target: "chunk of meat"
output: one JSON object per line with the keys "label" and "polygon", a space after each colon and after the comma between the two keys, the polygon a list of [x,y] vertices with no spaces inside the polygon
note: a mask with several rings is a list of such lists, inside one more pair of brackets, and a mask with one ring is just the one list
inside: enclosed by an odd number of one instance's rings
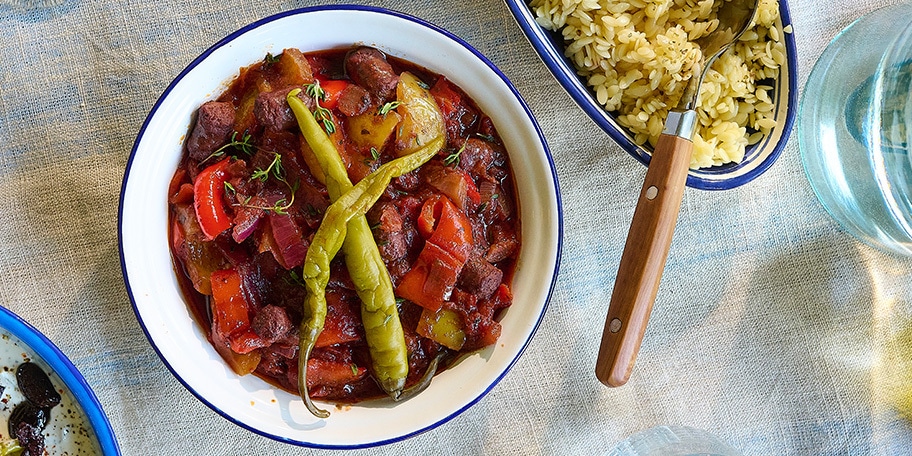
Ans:
{"label": "chunk of meat", "polygon": [[476,295],[482,299],[487,299],[492,296],[501,283],[503,276],[503,272],[484,258],[480,256],[473,255],[468,260],[462,270],[459,277],[458,286],[468,292]]}
{"label": "chunk of meat", "polygon": [[506,225],[495,225],[490,228],[491,243],[485,254],[485,259],[491,263],[496,263],[502,261],[515,255],[520,245],[517,235],[513,227]]}
{"label": "chunk of meat", "polygon": [[202,161],[228,141],[235,121],[235,111],[233,105],[229,102],[209,101],[200,106],[198,110],[196,123],[187,143],[188,153],[193,160]]}
{"label": "chunk of meat", "polygon": [[369,223],[373,227],[374,237],[377,243],[381,256],[388,263],[405,257],[410,247],[410,238],[409,233],[404,227],[402,218],[394,204],[389,202],[376,204],[367,215]]}
{"label": "chunk of meat", "polygon": [[[258,124],[268,131],[279,131],[291,129],[296,125],[296,120],[286,100],[286,96],[294,87],[288,87],[272,91],[261,93],[257,95],[254,106],[254,115]],[[297,97],[303,100],[309,109],[313,110],[315,106],[312,98],[303,95],[303,91]]]}
{"label": "chunk of meat", "polygon": [[172,210],[172,251],[179,260],[184,272],[191,281],[194,288],[202,294],[208,295],[212,293],[210,277],[213,271],[223,268],[225,263],[216,245],[206,241],[205,236],[200,228],[192,205],[173,205]]}
{"label": "chunk of meat", "polygon": [[292,323],[284,309],[280,307],[272,305],[267,305],[258,311],[254,317],[251,324],[252,329],[255,334],[270,344],[286,336],[292,328]]}
{"label": "chunk of meat", "polygon": [[475,175],[483,176],[487,176],[487,170],[495,161],[497,154],[492,143],[478,138],[470,138],[465,142],[465,146],[459,156],[459,160],[458,167]]}
{"label": "chunk of meat", "polygon": [[388,100],[395,96],[399,77],[395,72],[383,53],[376,49],[367,47],[360,47],[347,54],[345,61],[345,67],[348,77],[354,82],[382,101]]}
{"label": "chunk of meat", "polygon": [[348,84],[341,92],[338,99],[338,110],[349,117],[353,117],[363,114],[369,110],[374,104],[369,92],[365,89],[355,84]]}

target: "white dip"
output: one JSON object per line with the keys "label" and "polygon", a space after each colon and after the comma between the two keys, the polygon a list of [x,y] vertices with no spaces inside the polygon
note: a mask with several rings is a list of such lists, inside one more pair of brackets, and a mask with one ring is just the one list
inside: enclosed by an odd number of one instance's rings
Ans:
{"label": "white dip", "polygon": [[0,436],[5,440],[11,439],[8,429],[9,416],[17,405],[26,400],[18,387],[15,368],[23,362],[30,361],[40,366],[49,377],[61,397],[60,403],[51,409],[46,428],[42,432],[45,439],[45,450],[48,455],[65,455],[69,456],[84,455],[100,455],[101,451],[95,435],[83,411],[63,382],[42,359],[30,353],[30,349],[18,338],[0,329],[0,385],[3,389],[0,399]]}

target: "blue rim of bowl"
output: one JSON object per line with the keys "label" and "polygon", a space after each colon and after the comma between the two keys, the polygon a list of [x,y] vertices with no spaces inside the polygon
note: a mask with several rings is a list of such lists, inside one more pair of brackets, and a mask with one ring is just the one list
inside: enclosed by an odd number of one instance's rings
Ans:
{"label": "blue rim of bowl", "polygon": [[[561,36],[538,25],[531,9],[521,0],[504,0],[518,24],[541,59],[560,84],[583,111],[602,129],[628,153],[647,167],[651,158],[647,150],[633,142],[620,125],[596,102],[592,93],[576,73],[571,62],[562,54],[564,47]],[[763,143],[749,146],[745,153],[745,159],[739,164],[728,164],[689,171],[686,186],[704,190],[725,190],[735,188],[753,180],[772,166],[784,149],[794,124],[797,108],[797,55],[793,33],[785,33],[783,38],[785,46],[788,69],[788,85],[786,118],[781,125],[782,135],[770,153],[762,157],[762,161],[748,171],[733,177],[720,179],[719,177],[752,163],[756,159]],[[784,28],[792,23],[786,0],[779,0],[781,21]],[[776,98],[781,94],[782,77],[777,79]]]}
{"label": "blue rim of bowl", "polygon": [[[210,47],[188,65],[169,85],[158,99],[143,123],[133,147],[126,166],[120,195],[118,213],[118,241],[121,265],[127,291],[135,314],[146,337],[162,361],[176,379],[199,400],[227,420],[256,434],[285,443],[319,449],[358,449],[385,445],[401,441],[435,428],[449,421],[474,405],[494,388],[512,368],[528,346],[542,322],[555,288],[562,256],[563,230],[563,213],[561,196],[557,173],[553,158],[543,133],[531,110],[511,81],[484,55],[459,37],[422,19],[400,12],[380,7],[344,4],[328,6],[318,6],[295,9],[272,15],[254,22],[230,34]],[[556,196],[558,233],[558,241],[554,269],[545,302],[529,337],[506,367],[486,389],[464,406],[430,425],[407,434],[388,439],[353,445],[328,445],[296,440],[269,433],[240,422],[210,402],[199,392],[189,386],[158,349],[142,320],[131,286],[123,251],[123,213],[124,197],[134,157],[148,125],[163,101],[185,76],[216,50],[229,44],[240,36],[269,23],[286,17],[322,11],[337,11],[342,10],[369,12],[397,17],[420,25],[438,33],[464,47],[497,74],[509,88],[534,126],[548,162]]]}
{"label": "blue rim of bowl", "polygon": [[70,391],[85,414],[101,448],[104,455],[120,455],[120,449],[109,420],[104,412],[101,404],[84,378],[78,370],[61,350],[43,334],[23,319],[5,307],[0,306],[0,327],[6,330],[19,339],[43,361],[47,363]]}

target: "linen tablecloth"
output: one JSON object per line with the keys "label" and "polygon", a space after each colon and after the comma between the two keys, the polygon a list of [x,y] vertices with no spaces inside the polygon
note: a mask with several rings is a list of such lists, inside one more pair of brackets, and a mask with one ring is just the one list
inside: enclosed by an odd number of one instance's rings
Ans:
{"label": "linen tablecloth", "polygon": [[[911,355],[893,336],[912,326],[912,260],[868,248],[844,232],[818,204],[802,170],[795,132],[778,162],[758,180],[729,191],[710,192],[688,189],[650,325],[630,383],[609,390],[595,379],[593,367],[617,266],[645,168],[625,153],[573,103],[542,64],[501,0],[421,0],[410,2],[359,2],[399,10],[448,29],[484,53],[512,80],[538,119],[551,148],[561,184],[565,233],[560,273],[548,311],[533,341],[508,375],[476,405],[438,428],[395,444],[353,452],[357,454],[483,454],[498,455],[603,454],[628,435],[658,424],[686,425],[707,430],[748,455],[887,455],[912,453],[912,425],[901,414],[892,394]],[[174,454],[209,455],[271,454],[292,455],[329,453],[275,442],[235,426],[197,400],[168,371],[140,330],[122,279],[117,246],[117,207],[123,172],[139,127],[166,86],[191,60],[222,37],[262,17],[290,9],[335,2],[206,0],[195,1],[81,0],[33,1],[31,8],[0,0],[0,303],[22,316],[52,339],[82,372],[103,404],[125,455]],[[896,0],[792,0],[790,7],[797,42],[800,86],[828,42],[856,17]]]}

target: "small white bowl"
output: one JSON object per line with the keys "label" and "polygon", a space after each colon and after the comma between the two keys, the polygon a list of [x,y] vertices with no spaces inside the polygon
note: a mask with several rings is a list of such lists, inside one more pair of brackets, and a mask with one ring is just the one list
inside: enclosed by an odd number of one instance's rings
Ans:
{"label": "small white bowl", "polygon": [[[222,416],[251,431],[287,443],[320,448],[359,448],[394,442],[436,427],[462,412],[479,400],[505,375],[527,345],[542,318],[556,279],[561,250],[562,216],[556,171],[544,138],[527,105],[505,76],[477,51],[454,35],[413,17],[384,9],[346,5],[295,10],[259,20],[216,43],[181,72],[153,107],[138,136],[125,172],[119,210],[120,251],[124,278],[140,325],[168,368],[198,398]],[[182,153],[182,146],[196,108],[224,90],[241,67],[263,59],[265,55],[293,47],[307,52],[355,45],[369,45],[444,75],[464,90],[495,123],[511,158],[521,213],[522,246],[513,281],[514,304],[502,315],[503,332],[496,344],[470,356],[435,378],[430,387],[419,395],[400,404],[384,399],[339,408],[328,405],[333,415],[322,421],[309,414],[298,397],[277,389],[255,376],[236,376],[215,351],[189,309],[180,290],[169,250],[167,188]]]}
{"label": "small white bowl", "polygon": [[[21,357],[26,356],[45,370],[54,385],[63,392],[62,401],[52,412],[51,416],[72,417],[68,419],[59,418],[50,420],[44,433],[59,439],[57,450],[80,451],[88,453],[99,451],[102,456],[117,456],[121,454],[113,429],[99,401],[83,376],[61,350],[42,333],[19,316],[6,308],[0,306],[0,337],[3,341],[0,357],[8,361],[11,358],[22,361]],[[92,448],[79,441],[79,437],[72,437],[83,433],[96,437],[97,448]],[[15,368],[18,364],[8,364],[3,366],[8,379],[15,379]],[[73,426],[80,426],[81,419],[73,420],[73,417],[84,417],[86,429],[77,431]],[[6,390],[4,402],[11,397],[10,390]],[[2,434],[6,435],[6,418],[4,418]],[[7,403],[4,407],[10,407],[15,404]],[[72,448],[80,444],[83,448]]]}

